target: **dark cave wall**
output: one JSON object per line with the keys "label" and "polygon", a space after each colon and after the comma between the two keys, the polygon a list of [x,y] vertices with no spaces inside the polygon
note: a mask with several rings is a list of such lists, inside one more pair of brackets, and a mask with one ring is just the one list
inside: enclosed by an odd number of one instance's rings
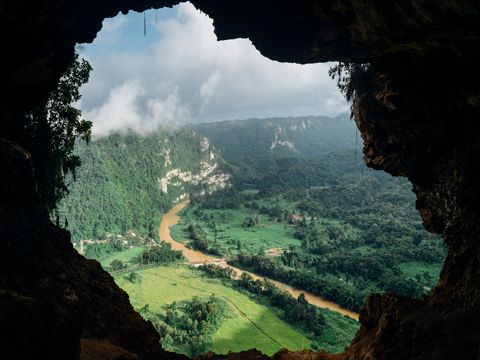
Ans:
{"label": "dark cave wall", "polygon": [[109,274],[103,270],[98,262],[85,259],[73,248],[69,232],[59,228],[50,221],[47,208],[38,204],[31,155],[16,143],[0,139],[0,181],[1,187],[0,222],[0,239],[1,243],[0,260],[0,359],[78,359],[80,354],[80,339],[102,339],[103,343],[118,344],[144,359],[169,359],[171,354],[164,354],[158,343],[159,337],[153,325],[144,321],[133,309],[125,292],[118,288]]}
{"label": "dark cave wall", "polygon": [[416,205],[428,230],[442,234],[449,251],[439,283],[428,296],[418,302],[389,295],[371,297],[361,319],[362,326],[352,345],[346,352],[345,359],[371,358],[376,359],[447,359],[451,358],[476,359],[480,356],[480,271],[478,234],[479,222],[480,150],[479,146],[480,130],[478,119],[480,115],[479,86],[480,73],[473,64],[479,61],[478,51],[459,52],[446,47],[424,57],[398,56],[390,60],[372,64],[369,81],[356,96],[354,110],[355,120],[365,142],[364,155],[367,165],[377,169],[382,169],[396,176],[407,176],[412,183],[417,199]]}
{"label": "dark cave wall", "polygon": [[[480,125],[479,120],[480,82],[480,2],[467,0],[407,1],[314,0],[308,1],[195,0],[194,4],[213,18],[217,36],[221,39],[248,37],[263,54],[275,60],[305,63],[332,60],[371,63],[368,79],[358,90],[353,109],[356,123],[365,142],[364,157],[368,166],[410,178],[417,198],[417,207],[428,230],[443,234],[449,253],[438,285],[427,298],[415,301],[390,295],[372,295],[361,314],[362,326],[352,344],[338,359],[450,359],[478,359],[480,355],[480,261],[478,236],[480,228]],[[69,234],[51,224],[36,196],[35,177],[28,151],[21,144],[19,116],[48,94],[72,59],[75,42],[92,42],[104,18],[114,16],[116,12],[174,5],[177,1],[106,0],[101,2],[54,0],[23,1],[5,0],[0,5],[2,52],[9,55],[0,57],[1,94],[0,101],[0,216],[0,237],[3,250],[0,255],[0,352],[8,358],[30,358],[34,353],[56,358],[74,358],[79,356],[81,338],[91,340],[82,343],[83,353],[95,353],[95,348],[117,345],[144,358],[164,358],[154,329],[134,312],[126,295],[98,265],[77,255],[69,243]],[[295,353],[281,352],[276,359],[322,359],[330,356],[305,352]],[[254,352],[230,355],[229,358],[265,358]]]}
{"label": "dark cave wall", "polygon": [[[247,36],[264,55],[274,60],[303,63],[310,63],[322,61],[343,61],[370,62],[400,54],[423,56],[438,49],[451,47],[455,50],[479,48],[478,28],[479,8],[477,0],[401,0],[387,2],[379,0],[367,2],[360,0],[227,0],[193,0],[195,5],[214,19],[217,36],[220,40]],[[4,0],[0,6],[1,29],[0,36],[3,54],[9,54],[0,58],[1,93],[0,108],[21,111],[35,103],[54,87],[56,82],[71,61],[75,44],[93,41],[104,19],[129,10],[142,11],[146,9],[173,6],[180,0],[105,0],[100,2],[91,0],[78,1],[58,0]]]}

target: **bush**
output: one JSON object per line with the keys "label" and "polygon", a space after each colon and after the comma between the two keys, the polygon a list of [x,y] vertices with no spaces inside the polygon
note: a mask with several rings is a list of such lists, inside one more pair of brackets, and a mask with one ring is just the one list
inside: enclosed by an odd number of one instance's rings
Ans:
{"label": "bush", "polygon": [[145,265],[150,264],[167,264],[175,262],[183,259],[183,255],[181,251],[173,250],[171,248],[171,244],[161,241],[160,245],[156,246],[144,251],[141,256],[141,263]]}
{"label": "bush", "polygon": [[235,271],[230,267],[223,267],[213,264],[207,264],[197,267],[197,269],[203,272],[208,276],[216,278],[234,279],[235,277]]}
{"label": "bush", "polygon": [[126,268],[126,266],[122,261],[118,259],[114,259],[110,264],[110,266],[114,271],[121,270],[125,268]]}
{"label": "bush", "polygon": [[141,283],[142,279],[142,277],[139,273],[135,272],[132,272],[125,276],[125,279],[132,283],[139,284],[137,283]]}
{"label": "bush", "polygon": [[223,320],[228,308],[227,303],[223,300],[212,295],[212,296],[205,300],[195,297],[191,301],[174,302],[168,306],[165,315],[155,314],[150,311],[148,304],[138,311],[144,318],[152,322],[160,336],[160,342],[165,349],[193,357],[204,353],[213,346],[214,337]]}
{"label": "bush", "polygon": [[257,224],[255,219],[253,217],[249,216],[245,218],[243,222],[243,227],[246,228],[254,227]]}

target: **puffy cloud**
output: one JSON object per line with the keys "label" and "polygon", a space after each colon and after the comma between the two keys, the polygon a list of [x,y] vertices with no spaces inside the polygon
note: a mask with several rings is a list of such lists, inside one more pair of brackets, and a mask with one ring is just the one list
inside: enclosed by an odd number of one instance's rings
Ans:
{"label": "puffy cloud", "polygon": [[190,117],[187,109],[181,105],[178,95],[178,88],[172,89],[170,93],[160,97],[151,97],[147,95],[145,90],[138,81],[133,80],[114,87],[109,93],[108,98],[103,102],[101,106],[88,112],[87,118],[95,119],[94,136],[100,136],[120,130],[129,129],[133,130],[141,134],[145,134],[158,128],[159,124],[167,125],[176,123],[177,119],[184,119]]}
{"label": "puffy cloud", "polygon": [[[86,118],[94,121],[94,135],[101,136],[121,129],[132,129],[141,133],[149,132],[160,126],[170,126],[192,122],[201,122],[253,117],[307,115],[316,114],[334,115],[346,111],[347,107],[334,82],[328,76],[329,64],[300,65],[275,62],[263,57],[246,38],[218,42],[214,34],[212,20],[187,3],[176,6],[169,14],[158,21],[149,23],[150,43],[142,47],[122,44],[122,40],[133,30],[128,25],[127,17],[120,15],[113,19],[108,20],[92,47],[105,45],[106,39],[111,43],[116,38],[116,46],[108,46],[101,52],[92,51],[87,47],[86,56],[94,68],[90,82],[82,89],[83,99],[81,105]],[[118,36],[118,31],[124,31],[123,36]],[[145,41],[141,36],[134,41]]]}
{"label": "puffy cloud", "polygon": [[108,19],[103,23],[102,30],[104,33],[108,33],[117,31],[127,23],[127,18],[124,16],[117,16],[117,17],[110,19]]}

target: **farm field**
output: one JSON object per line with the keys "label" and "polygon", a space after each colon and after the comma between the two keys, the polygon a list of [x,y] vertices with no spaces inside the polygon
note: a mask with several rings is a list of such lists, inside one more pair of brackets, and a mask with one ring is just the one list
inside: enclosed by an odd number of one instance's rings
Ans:
{"label": "farm field", "polygon": [[143,269],[137,271],[143,279],[140,283],[132,283],[125,279],[123,274],[116,275],[115,279],[119,286],[128,293],[133,306],[138,310],[148,304],[151,312],[156,313],[164,313],[167,305],[175,301],[191,300],[195,296],[202,298],[206,298],[213,294],[226,300],[229,306],[229,313],[215,335],[214,347],[210,350],[218,353],[225,354],[229,351],[240,351],[255,348],[266,354],[270,355],[283,348],[294,350],[310,348],[310,340],[303,334],[281,320],[273,310],[264,305],[258,303],[247,295],[222,283],[220,280],[203,278],[194,271],[184,266],[171,266]]}
{"label": "farm field", "polygon": [[[261,224],[251,228],[243,228],[243,221],[247,217],[256,215],[250,210],[244,208],[232,210],[217,210],[203,209],[203,218],[200,219],[193,214],[195,207],[189,206],[180,213],[181,217],[179,224],[172,228],[171,234],[176,241],[185,242],[189,237],[187,230],[188,225],[192,223],[198,224],[206,233],[210,241],[214,241],[216,232],[217,249],[219,249],[222,254],[235,255],[241,252],[258,253],[270,249],[281,248],[288,249],[289,245],[299,246],[300,242],[294,238],[293,234],[295,230],[292,226],[269,220],[267,216],[263,215],[260,218]],[[214,222],[216,230],[210,227]],[[240,250],[237,245],[240,244]]]}
{"label": "farm field", "polygon": [[124,264],[128,265],[133,264],[145,249],[142,245],[138,247],[134,247],[122,251],[114,252],[110,254],[104,258],[99,261],[103,268],[110,271],[110,263],[114,260],[121,260]]}
{"label": "farm field", "polygon": [[[244,207],[237,209],[200,209],[195,205],[190,205],[182,210],[179,214],[181,219],[177,225],[171,228],[171,235],[176,241],[184,243],[189,241],[188,225],[193,224],[199,225],[206,235],[209,242],[216,243],[215,247],[221,254],[231,257],[241,253],[263,253],[267,250],[272,249],[280,254],[282,253],[281,249],[288,249],[292,246],[299,247],[302,243],[294,237],[296,227],[264,214],[259,216],[259,225],[247,228],[242,225],[246,217],[256,217],[256,212]],[[319,218],[315,225],[319,231],[323,231],[325,227],[332,226],[343,227],[346,234],[351,233],[354,238],[358,236],[356,229],[335,219]],[[292,213],[301,213],[294,202],[289,202],[279,196],[275,203]],[[259,201],[262,205],[271,206],[274,202],[270,199]]]}
{"label": "farm field", "polygon": [[[152,313],[165,313],[167,306],[175,301],[190,300],[194,297],[207,298],[213,294],[227,301],[230,309],[227,316],[215,335],[214,346],[210,350],[220,354],[225,354],[231,351],[239,351],[255,348],[265,354],[270,355],[283,348],[298,350],[312,348],[312,340],[308,338],[308,331],[293,327],[281,319],[279,310],[270,306],[261,298],[236,288],[227,282],[217,279],[206,278],[194,269],[184,265],[173,265],[139,269],[135,270],[141,277],[141,283],[132,283],[125,278],[129,271],[113,272],[116,283],[129,294],[130,300],[135,309],[139,310],[147,304]],[[316,340],[314,347],[321,348],[333,353],[340,352],[351,340],[352,336],[358,327],[358,323],[345,316],[326,310],[322,310],[326,320],[326,325],[321,338]],[[139,247],[117,252],[102,261],[103,267],[107,266],[114,259],[120,259],[126,264],[131,264],[144,248]]]}
{"label": "farm field", "polygon": [[442,268],[442,264],[440,263],[429,264],[424,262],[417,261],[413,262],[404,263],[400,264],[399,267],[405,276],[406,278],[415,279],[418,275],[422,275],[428,273],[430,286],[433,287],[439,277]]}

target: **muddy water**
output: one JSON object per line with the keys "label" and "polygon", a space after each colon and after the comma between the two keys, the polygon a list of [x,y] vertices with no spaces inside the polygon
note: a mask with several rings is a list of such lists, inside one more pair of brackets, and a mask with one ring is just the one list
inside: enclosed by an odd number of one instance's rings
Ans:
{"label": "muddy water", "polygon": [[[222,265],[227,266],[221,259],[210,256],[198,251],[187,248],[184,244],[178,242],[173,239],[170,232],[170,227],[177,224],[180,219],[178,212],[188,205],[188,200],[175,206],[166,213],[163,217],[159,232],[160,239],[171,244],[173,249],[182,251],[184,255],[191,264],[196,264],[213,262]],[[296,298],[303,292],[308,302],[319,307],[328,309],[342,314],[348,316],[353,319],[358,320],[359,314],[343,308],[334,302],[328,301],[319,296],[300,290],[294,288],[278,281],[266,278],[280,288],[282,288]],[[238,276],[245,272],[252,276],[255,279],[263,280],[264,277],[233,267],[232,267]]]}

